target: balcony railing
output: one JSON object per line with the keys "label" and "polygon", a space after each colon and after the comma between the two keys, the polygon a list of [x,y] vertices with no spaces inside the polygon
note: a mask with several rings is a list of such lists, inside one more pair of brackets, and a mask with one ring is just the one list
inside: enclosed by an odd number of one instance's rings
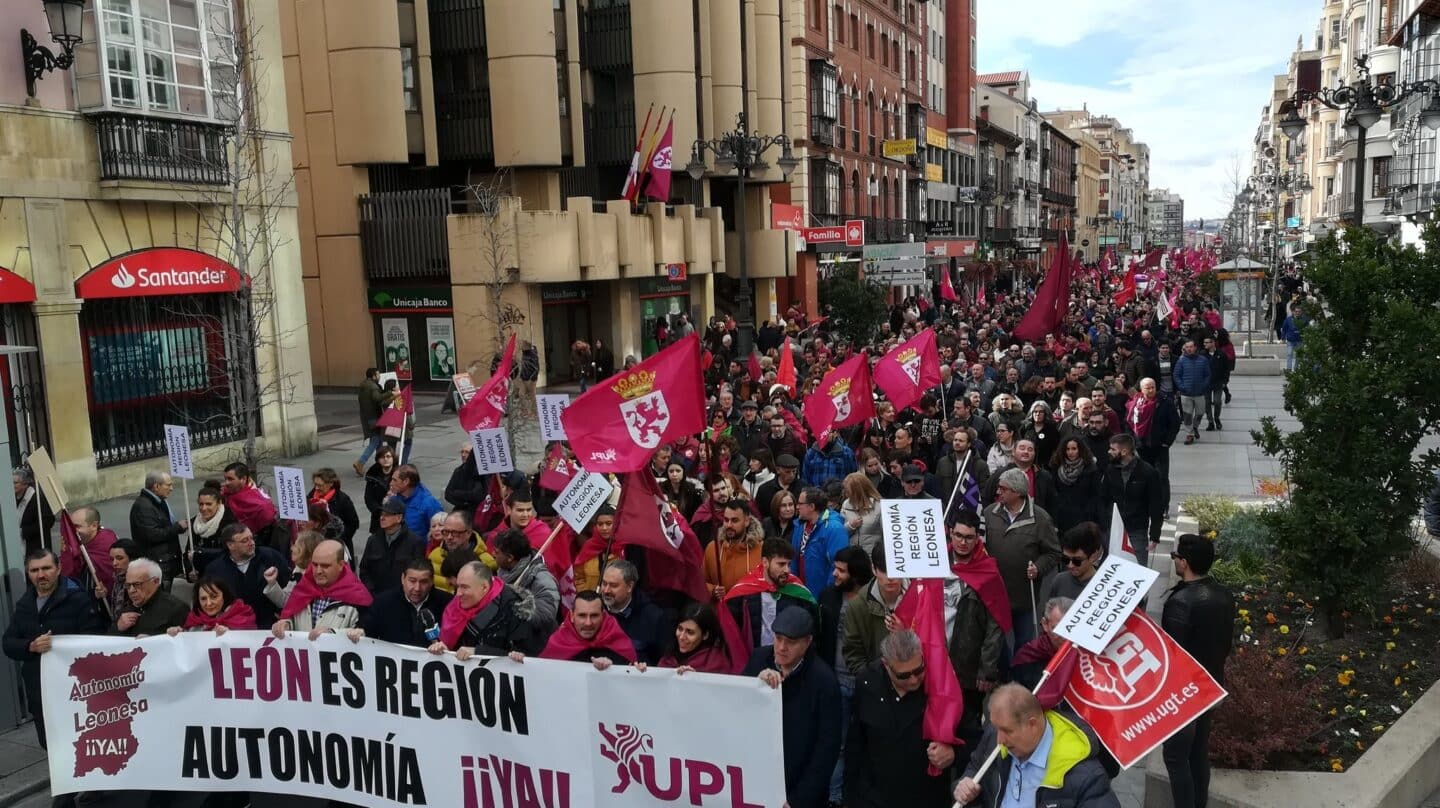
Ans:
{"label": "balcony railing", "polygon": [[924,222],[910,219],[893,219],[873,217],[864,217],[867,241],[882,243],[902,242],[912,240],[923,240],[926,236],[926,227]]}
{"label": "balcony railing", "polygon": [[633,63],[631,32],[631,9],[628,2],[616,2],[592,4],[583,14],[582,63],[591,70],[614,72],[627,72]]}
{"label": "balcony railing", "polygon": [[1015,239],[1015,232],[1013,228],[1004,227],[1006,228],[990,228],[986,230],[986,238],[994,244],[1001,244],[1011,242]]}
{"label": "balcony railing", "polygon": [[835,121],[828,117],[817,115],[810,115],[810,141],[816,144],[826,146],[833,146],[835,142]]}
{"label": "balcony railing", "polygon": [[450,193],[446,188],[375,193],[359,196],[360,233],[363,265],[367,279],[448,279],[450,270],[446,219],[451,210]]}
{"label": "balcony railing", "polygon": [[616,165],[629,164],[633,156],[637,137],[633,104],[627,103],[615,105],[584,105],[584,124],[589,162],[595,165]]}
{"label": "balcony railing", "polygon": [[112,113],[107,112],[91,116],[97,132],[101,180],[131,180],[208,185],[226,185],[230,180],[226,126],[153,117]]}
{"label": "balcony railing", "polygon": [[484,159],[493,157],[494,150],[490,93],[488,88],[453,92],[437,92],[435,97],[437,143],[441,157],[447,159]]}

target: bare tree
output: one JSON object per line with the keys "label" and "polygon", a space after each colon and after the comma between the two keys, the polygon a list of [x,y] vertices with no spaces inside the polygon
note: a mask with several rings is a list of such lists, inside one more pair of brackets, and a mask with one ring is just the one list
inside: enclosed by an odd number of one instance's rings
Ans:
{"label": "bare tree", "polygon": [[1221,230],[1224,240],[1222,248],[1222,260],[1231,260],[1243,252],[1248,252],[1249,242],[1247,230],[1248,216],[1245,205],[1240,199],[1248,176],[1243,167],[1239,152],[1237,151],[1232,154],[1230,165],[1225,169],[1225,176],[1219,196],[1220,201],[1226,206],[1228,213]]}
{"label": "bare tree", "polygon": [[[290,141],[288,132],[270,128],[263,88],[269,86],[270,65],[259,56],[261,31],[244,3],[234,5],[234,22],[207,16],[211,44],[210,90],[219,126],[212,129],[216,135],[195,143],[177,139],[171,143],[174,159],[195,169],[188,176],[213,178],[216,169],[223,169],[223,182],[192,183],[183,196],[198,218],[200,242],[209,244],[241,274],[244,284],[215,310],[187,300],[175,306],[191,319],[210,320],[210,333],[223,335],[224,375],[206,380],[206,394],[225,405],[200,411],[176,403],[176,416],[204,441],[206,433],[224,433],[241,441],[234,457],[254,469],[276,451],[261,453],[261,414],[267,407],[295,402],[298,373],[283,366],[282,355],[309,338],[303,329],[283,328],[279,315],[274,260],[278,248],[287,244],[280,218],[295,215],[294,176],[287,149],[271,147]],[[297,305],[292,296],[285,304]]]}

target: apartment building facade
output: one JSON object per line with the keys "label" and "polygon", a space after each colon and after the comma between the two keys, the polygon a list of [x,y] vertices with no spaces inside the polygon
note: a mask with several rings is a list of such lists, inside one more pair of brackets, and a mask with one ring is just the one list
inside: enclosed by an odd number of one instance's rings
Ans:
{"label": "apartment building facade", "polygon": [[1147,242],[1154,247],[1177,249],[1185,245],[1184,199],[1179,195],[1162,187],[1149,190],[1150,229]]}
{"label": "apartment building facade", "polygon": [[[306,123],[297,133],[295,156],[312,346],[318,383],[348,386],[370,366],[402,366],[416,384],[440,388],[470,361],[487,359],[499,349],[501,328],[537,345],[543,386],[579,378],[569,354],[575,341],[602,341],[620,358],[652,353],[661,326],[678,327],[681,316],[700,326],[711,313],[748,314],[758,326],[796,298],[814,300],[813,279],[798,278],[794,234],[771,226],[772,204],[793,202],[777,143],[743,179],[711,151],[692,152],[696,141],[713,142],[743,124],[747,132],[789,137],[799,158],[817,120],[839,118],[839,76],[797,60],[789,42],[828,30],[829,7],[797,0],[694,4],[655,0],[559,0],[521,3],[498,0],[356,0],[342,4],[282,0],[286,81],[291,85],[291,117]],[[669,193],[633,205],[621,196],[628,168],[642,134],[648,144],[673,124]],[[839,200],[835,174],[803,158],[790,180]],[[685,170],[699,156],[699,181]],[[887,182],[886,213],[894,210]]]}
{"label": "apartment building facade", "polygon": [[1068,133],[1084,133],[1090,136],[1098,147],[1100,177],[1095,216],[1086,222],[1097,234],[1097,246],[1102,249],[1112,247],[1121,255],[1127,250],[1140,250],[1144,248],[1149,216],[1148,196],[1150,161],[1149,147],[1136,139],[1133,132],[1112,116],[1100,115],[1083,108],[1079,110],[1062,110],[1047,114],[1047,119],[1056,127]]}
{"label": "apartment building facade", "polygon": [[132,493],[141,487],[145,472],[165,466],[167,424],[188,426],[197,464],[235,459],[241,442],[252,438],[259,454],[286,455],[312,451],[316,435],[309,358],[303,338],[305,315],[295,194],[286,177],[291,151],[277,0],[159,0],[139,4],[116,0],[89,0],[73,24],[57,31],[39,1],[24,0],[0,8],[0,38],[14,44],[26,33],[53,55],[73,54],[73,65],[31,75],[16,53],[0,61],[0,316],[4,345],[39,350],[0,359],[13,464],[44,447],[73,503]]}

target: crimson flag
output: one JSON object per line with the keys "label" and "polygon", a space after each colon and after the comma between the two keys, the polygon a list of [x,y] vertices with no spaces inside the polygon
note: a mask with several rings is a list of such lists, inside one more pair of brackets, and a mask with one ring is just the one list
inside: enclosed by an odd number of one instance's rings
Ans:
{"label": "crimson flag", "polygon": [[386,407],[378,417],[376,423],[377,427],[394,428],[401,428],[405,425],[406,412],[403,408],[395,407]]}
{"label": "crimson flag", "polygon": [[673,112],[663,134],[658,141],[649,158],[649,164],[646,179],[645,195],[662,202],[669,200],[672,174],[673,116]]}
{"label": "crimson flag", "polygon": [[1038,342],[1057,330],[1063,322],[1069,307],[1070,286],[1073,279],[1074,268],[1067,239],[1062,232],[1055,260],[1036,294],[1035,300],[1013,332],[1016,337],[1025,340]]}
{"label": "crimson flag", "polygon": [[1112,296],[1117,307],[1122,307],[1135,297],[1137,291],[1138,271],[1139,263],[1131,263],[1124,277],[1122,288]]}
{"label": "crimson flag", "polygon": [[699,336],[693,333],[634,366],[630,371],[618,373],[577,397],[560,417],[577,460],[588,471],[599,473],[623,473],[647,467],[654,449],[664,443],[705,429],[703,383],[700,366]]}
{"label": "crimson flag", "polygon": [[475,395],[459,409],[458,417],[462,427],[468,434],[480,429],[491,429],[499,427],[508,405],[508,393],[516,341],[513,332],[505,347],[501,360],[491,378],[478,388]]}
{"label": "crimson flag", "polygon": [[409,415],[413,415],[415,410],[412,387],[408,385],[400,390],[400,395],[405,413]]}
{"label": "crimson flag", "polygon": [[952,303],[958,301],[958,297],[952,283],[949,268],[945,266],[940,266],[940,275],[939,290],[941,298]]}
{"label": "crimson flag", "polygon": [[752,351],[749,357],[747,368],[751,380],[757,383],[762,379],[763,371],[759,359],[759,355],[758,351]]}
{"label": "crimson flag", "polygon": [[914,337],[893,349],[878,362],[873,370],[874,382],[898,411],[914,405],[927,390],[941,383],[940,368],[935,332],[927,327]]}
{"label": "crimson flag", "polygon": [[563,446],[557,442],[551,448],[545,459],[543,467],[537,481],[538,485],[544,489],[556,492],[562,491],[574,476],[575,472],[578,468],[566,455]]}
{"label": "crimson flag", "polygon": [[646,548],[647,586],[653,589],[663,589],[679,592],[697,601],[706,601],[709,597],[702,570],[702,549],[699,541],[685,519],[660,490],[658,483],[648,470],[627,472],[621,483],[621,494],[616,515],[615,535],[617,544]]}
{"label": "crimson flag", "polygon": [[789,392],[792,397],[797,393],[796,381],[796,373],[792,348],[788,336],[782,347],[779,365],[777,371],[776,383],[783,385]]}
{"label": "crimson flag", "polygon": [[940,579],[922,579],[914,581],[897,606],[896,617],[913,630],[919,638],[927,675],[924,684],[927,701],[923,721],[923,738],[930,741],[955,746],[963,744],[956,732],[963,716],[963,695],[949,653],[945,627],[944,581]]}
{"label": "crimson flag", "polygon": [[870,369],[865,354],[859,353],[847,360],[824,376],[819,386],[804,402],[803,413],[806,421],[822,446],[826,443],[830,431],[866,421],[875,415]]}

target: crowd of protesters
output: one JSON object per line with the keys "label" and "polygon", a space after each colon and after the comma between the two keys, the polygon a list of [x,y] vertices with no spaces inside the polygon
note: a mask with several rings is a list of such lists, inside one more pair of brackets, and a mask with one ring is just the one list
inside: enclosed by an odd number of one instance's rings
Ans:
{"label": "crowd of protesters", "polygon": [[[466,446],[439,497],[385,440],[371,440],[355,469],[363,488],[352,497],[333,468],[314,472],[308,521],[291,526],[241,463],[200,490],[193,519],[177,519],[169,474],[151,472],[133,506],[127,539],[101,524],[95,509],[77,509],[59,555],[36,543],[27,555],[28,589],[4,638],[5,654],[23,663],[29,704],[44,744],[37,663],[54,635],[104,633],[137,636],[194,631],[254,630],[367,637],[455,655],[529,657],[752,676],[781,689],[785,784],[790,808],[951,804],[1118,806],[1109,780],[1118,770],[1088,726],[1066,707],[1042,703],[1028,689],[1060,643],[1052,629],[1104,557],[1112,514],[1118,512],[1141,564],[1157,544],[1169,505],[1173,445],[1222,428],[1236,352],[1212,302],[1187,282],[1174,321],[1157,320],[1154,299],[1143,294],[1116,306],[1112,279],[1097,270],[1076,281],[1066,321],[1056,333],[1034,344],[1010,336],[1032,295],[990,293],[964,305],[913,297],[895,305],[871,345],[846,344],[832,319],[807,317],[796,304],[755,334],[758,362],[741,354],[735,321],[716,317],[704,330],[709,429],[655,450],[649,471],[700,542],[706,598],[697,599],[654,585],[646,550],[628,545],[612,502],[578,535],[554,530],[553,495],[537,485],[537,474],[480,475]],[[943,585],[947,642],[965,707],[956,745],[929,740],[924,731],[926,665],[906,613],[907,580],[889,575],[881,542],[880,501],[930,497],[943,501],[954,576]],[[936,331],[942,382],[904,411],[881,400],[875,418],[819,439],[805,427],[802,404],[827,371],[862,349],[874,360],[926,327]],[[1177,583],[1166,604],[1164,627],[1222,682],[1234,613],[1228,595],[1206,576],[1215,554],[1209,541],[1187,534],[1172,551]],[[1206,803],[1208,720],[1201,719],[1165,747],[1176,806]],[[366,427],[394,398],[371,380],[361,400]],[[613,358],[597,342],[583,364],[613,372]],[[998,742],[1008,754],[982,778],[976,769]],[[777,377],[785,350],[793,350],[794,390]],[[318,801],[256,794],[253,804],[309,805]],[[170,592],[177,577],[193,584],[188,604]],[[548,542],[563,534],[568,553],[547,553]]]}

